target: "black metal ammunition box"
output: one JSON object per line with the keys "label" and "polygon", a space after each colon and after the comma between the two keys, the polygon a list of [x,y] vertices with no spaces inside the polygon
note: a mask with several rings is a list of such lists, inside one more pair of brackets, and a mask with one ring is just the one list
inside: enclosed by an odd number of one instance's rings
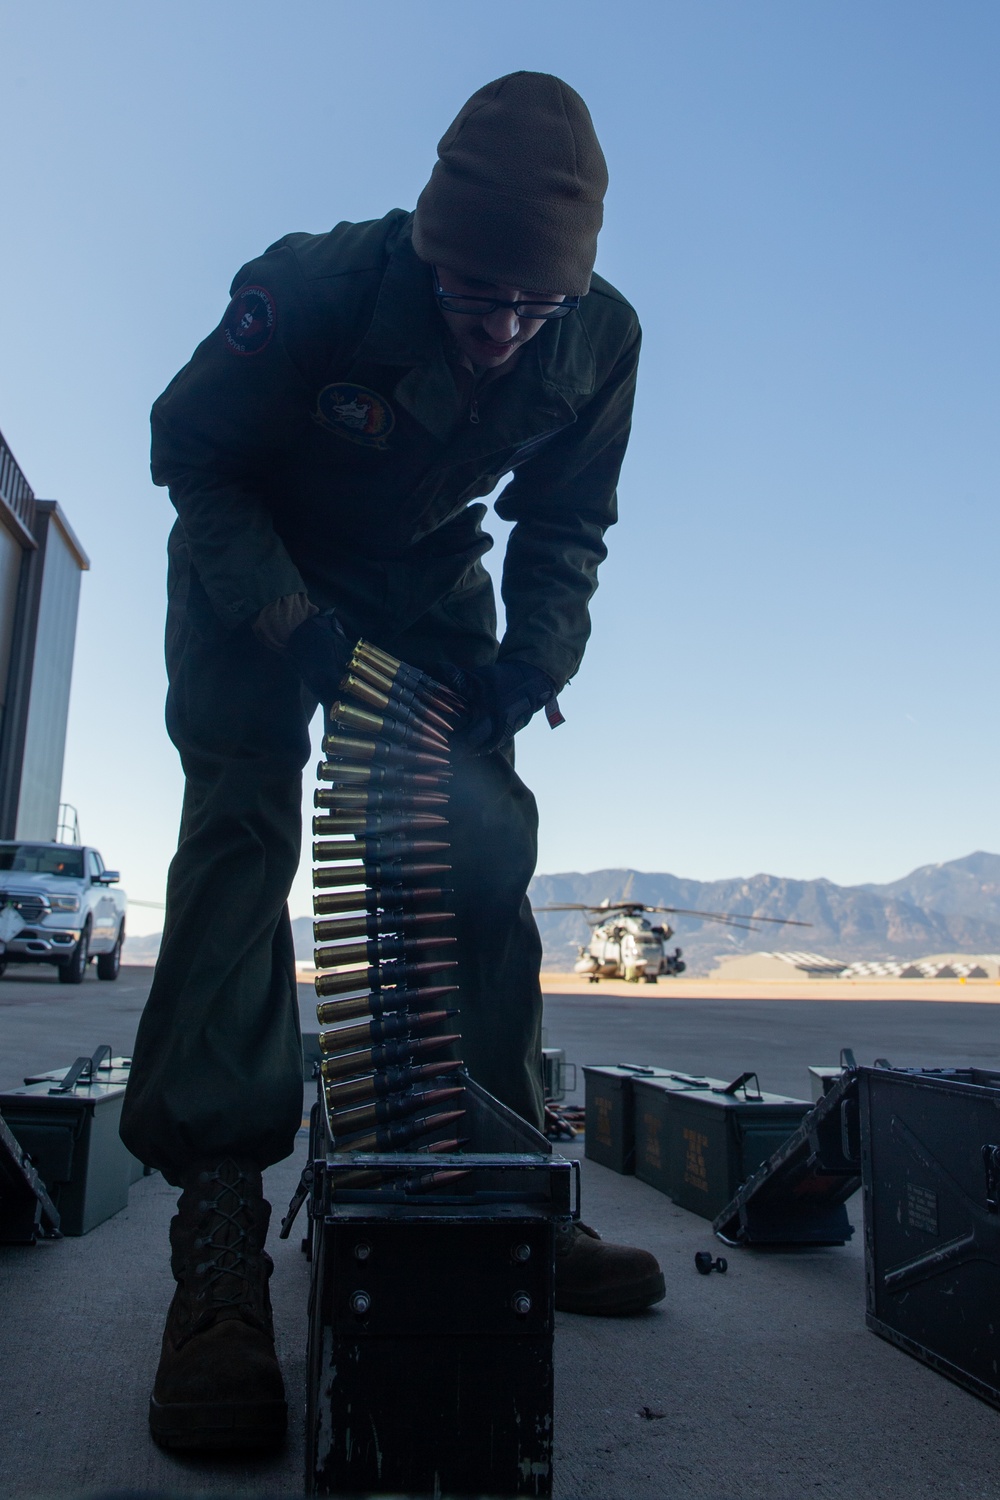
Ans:
{"label": "black metal ammunition box", "polygon": [[634,1079],[636,1168],[637,1177],[669,1195],[678,1205],[711,1220],[729,1203],[738,1188],[788,1137],[811,1107],[808,1102],[758,1091],[755,1074],[746,1073],[732,1083],[692,1089],[680,1089],[658,1080]]}
{"label": "black metal ammunition box", "polygon": [[584,1066],[585,1090],[585,1153],[588,1159],[624,1175],[632,1175],[636,1169],[633,1083],[636,1079],[661,1081],[664,1085],[682,1089],[705,1088],[716,1080],[673,1072],[669,1069],[626,1064],[612,1066]]}
{"label": "black metal ammunition box", "polygon": [[978,1069],[906,1071],[878,1067],[860,1069],[860,1103],[865,1220],[867,1322],[870,1329],[998,1408],[1000,1403],[1000,1073]]}
{"label": "black metal ammunition box", "polygon": [[713,1230],[727,1243],[735,1245],[840,1245],[850,1239],[854,1231],[846,1213],[846,1201],[861,1187],[857,1072],[853,1069],[838,1069],[835,1081],[782,1144],[738,1189],[734,1198],[713,1221]]}
{"label": "black metal ammunition box", "polygon": [[0,1115],[0,1243],[35,1244],[40,1237],[59,1237],[59,1213],[52,1203],[36,1170],[9,1128]]}
{"label": "black metal ammunition box", "polygon": [[34,1164],[59,1214],[62,1233],[72,1236],[83,1235],[127,1205],[130,1184],[143,1170],[122,1142],[118,1134],[125,1083],[79,1082],[65,1094],[52,1092],[60,1085],[45,1081],[0,1093],[0,1111],[14,1136]]}
{"label": "black metal ammunition box", "polygon": [[[546,1139],[464,1077],[467,1147],[459,1154],[430,1156],[415,1152],[363,1153],[325,1153],[313,1161],[311,1216],[312,1283],[307,1364],[307,1489],[310,1494],[360,1494],[549,1496],[551,1492],[553,1291],[555,1228],[575,1214],[577,1164],[552,1155]],[[471,1171],[471,1176],[449,1189],[406,1198],[403,1176],[431,1168]],[[337,1186],[361,1170],[376,1170],[389,1176],[389,1184],[370,1189]]]}
{"label": "black metal ammunition box", "polygon": [[542,1048],[542,1073],[543,1091],[546,1102],[561,1102],[565,1100],[566,1093],[576,1088],[577,1071],[575,1064],[567,1063],[565,1050],[560,1048]]}
{"label": "black metal ammunition box", "polygon": [[[126,1086],[130,1075],[131,1057],[112,1056],[110,1047],[105,1046],[98,1049],[90,1061],[90,1066],[80,1083],[73,1086],[77,1090],[92,1076],[102,1084]],[[23,1081],[27,1085],[45,1083],[62,1083],[69,1073],[77,1068],[84,1059],[78,1059],[77,1063],[26,1076]],[[152,1173],[153,1169],[145,1166],[139,1159],[128,1153],[130,1165],[130,1185]]]}

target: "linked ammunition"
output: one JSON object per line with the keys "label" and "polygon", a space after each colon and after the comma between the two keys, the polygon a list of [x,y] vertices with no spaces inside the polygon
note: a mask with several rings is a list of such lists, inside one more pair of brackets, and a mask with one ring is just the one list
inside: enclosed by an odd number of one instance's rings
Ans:
{"label": "linked ammunition", "polygon": [[[363,857],[367,866],[377,866],[389,859],[395,859],[414,854],[438,853],[451,847],[447,841],[418,839],[407,836],[386,834],[365,839]],[[342,863],[359,858],[356,847],[333,840],[323,840],[313,843],[313,858],[318,861]]]}
{"label": "linked ammunition", "polygon": [[331,1106],[331,1127],[336,1141],[372,1125],[382,1125],[414,1114],[423,1108],[439,1105],[451,1100],[455,1100],[465,1092],[461,1086],[453,1087],[418,1089],[382,1098],[355,1108],[336,1110]]}
{"label": "linked ammunition", "polygon": [[349,941],[333,946],[318,947],[314,951],[314,959],[317,970],[362,963],[383,964],[388,960],[402,959],[428,949],[454,945],[458,940],[452,935],[419,935],[386,933],[359,941]]}
{"label": "linked ammunition", "polygon": [[404,1012],[375,1016],[367,1020],[338,1028],[332,1031],[319,1033],[318,1041],[321,1052],[332,1055],[338,1055],[365,1045],[377,1045],[406,1036],[418,1036],[458,1013],[453,1009],[414,1013]]}
{"label": "linked ammunition", "polygon": [[372,914],[379,911],[384,911],[401,916],[410,911],[414,903],[432,900],[440,903],[455,893],[445,887],[393,887],[377,888],[368,886],[362,891],[327,891],[314,893],[313,902],[314,915],[321,916],[353,912]]}
{"label": "linked ammunition", "polygon": [[375,1015],[398,1010],[418,1011],[455,992],[457,985],[435,985],[417,989],[396,987],[385,990],[372,991],[358,996],[323,1002],[317,1006],[317,1017],[321,1024],[330,1025],[367,1015]]}
{"label": "linked ammunition", "polygon": [[395,959],[411,959],[429,948],[449,948],[458,941],[449,933],[439,936],[427,935],[420,938],[409,933],[379,933],[378,938],[362,938],[356,942],[343,942],[335,947],[314,948],[313,953],[317,969],[341,969],[354,963],[377,963],[381,965]]}
{"label": "linked ammunition", "polygon": [[341,732],[375,735],[392,744],[421,746],[437,753],[448,753],[448,739],[438,730],[429,726],[415,714],[401,709],[401,717],[395,718],[374,712],[351,703],[338,700],[332,704],[329,713],[329,722]]}
{"label": "linked ammunition", "polygon": [[392,960],[378,965],[340,970],[318,974],[314,982],[317,995],[322,998],[365,990],[372,990],[394,985],[406,985],[427,975],[453,969],[458,965],[453,961],[423,961],[415,963],[404,963],[397,960]]}
{"label": "linked ammunition", "polygon": [[382,711],[399,709],[414,712],[422,720],[448,736],[453,728],[457,714],[437,711],[418,695],[415,689],[401,680],[393,681],[367,663],[357,663],[354,674],[349,674],[340,684],[342,690],[360,699],[371,707]]}
{"label": "linked ammunition", "polygon": [[413,830],[439,829],[447,826],[447,818],[437,813],[423,812],[366,810],[351,808],[334,810],[313,820],[313,832],[317,834],[349,835],[369,841],[384,836],[404,837]]}
{"label": "linked ammunition", "polygon": [[438,1051],[442,1051],[461,1040],[460,1033],[424,1038],[408,1038],[360,1049],[354,1052],[322,1058],[320,1068],[322,1077],[327,1081],[353,1077],[396,1066],[411,1066],[416,1058]]}
{"label": "linked ammunition", "polygon": [[393,790],[387,791],[380,787],[339,786],[332,791],[328,805],[336,811],[347,811],[353,809],[376,810],[422,815],[448,805],[448,796],[439,792],[411,792],[405,795],[399,795]]}
{"label": "linked ammunition", "polygon": [[375,865],[363,866],[325,866],[313,869],[313,883],[315,888],[332,888],[368,884],[374,877],[379,883],[376,890],[387,886],[404,885],[428,876],[449,873],[451,865],[440,863],[406,863],[393,859]]}
{"label": "linked ammunition", "polygon": [[323,752],[331,757],[363,762],[372,761],[381,765],[407,768],[413,771],[448,767],[448,757],[379,740],[338,735],[326,735],[322,743]]}
{"label": "linked ammunition", "polygon": [[411,1194],[440,1191],[455,1186],[459,1180],[466,1179],[472,1175],[472,1169],[445,1169],[404,1180],[403,1188],[406,1193]]}
{"label": "linked ammunition", "polygon": [[433,703],[460,713],[466,708],[461,699],[448,688],[420,670],[403,663],[374,647],[368,642],[359,642],[348,666],[359,669],[367,662],[395,682],[400,681],[410,686],[421,696],[426,696]]}
{"label": "linked ammunition", "polygon": [[[398,1182],[400,1178],[381,1170],[376,1169],[337,1174],[334,1183],[335,1190],[343,1188],[358,1188],[379,1185],[389,1182]],[[417,1147],[419,1154],[449,1154],[466,1142],[457,1140],[450,1140]]]}
{"label": "linked ammunition", "polygon": [[349,1151],[392,1150],[403,1147],[413,1140],[441,1129],[464,1116],[465,1110],[454,1110],[384,1126],[364,1135],[353,1138],[349,1143],[336,1147],[336,1151]]}
{"label": "linked ammunition", "polygon": [[456,1060],[408,1066],[389,1067],[361,1077],[327,1084],[325,1088],[326,1097],[331,1109],[350,1107],[354,1104],[404,1091],[423,1081],[452,1073],[464,1067],[463,1061]]}
{"label": "linked ammunition", "polygon": [[452,920],[455,914],[444,912],[395,912],[384,910],[380,913],[371,913],[347,917],[338,917],[314,923],[314,936],[318,943],[356,937],[376,938],[383,933],[393,931],[407,931]]}
{"label": "linked ammunition", "polygon": [[[413,789],[432,791],[441,789],[452,776],[452,772],[443,768],[433,772],[409,771],[395,767],[387,767],[369,763],[339,761],[335,762],[320,762],[317,771],[318,779],[345,785],[361,785],[371,787],[390,786],[395,794]],[[329,806],[336,792],[320,788],[314,795],[314,805]]]}

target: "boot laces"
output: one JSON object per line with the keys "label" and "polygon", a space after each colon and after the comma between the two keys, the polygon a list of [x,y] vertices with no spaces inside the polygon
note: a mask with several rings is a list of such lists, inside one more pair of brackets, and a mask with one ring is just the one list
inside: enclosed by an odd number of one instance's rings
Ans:
{"label": "boot laces", "polygon": [[[250,1238],[253,1222],[252,1197],[247,1176],[231,1161],[226,1161],[214,1170],[201,1173],[198,1185],[205,1190],[198,1207],[208,1220],[204,1232],[195,1243],[197,1249],[204,1252],[195,1269],[196,1275],[204,1280],[202,1294],[216,1306],[238,1306],[252,1298],[254,1280],[250,1265],[252,1248]],[[222,1175],[227,1167],[233,1175]]]}

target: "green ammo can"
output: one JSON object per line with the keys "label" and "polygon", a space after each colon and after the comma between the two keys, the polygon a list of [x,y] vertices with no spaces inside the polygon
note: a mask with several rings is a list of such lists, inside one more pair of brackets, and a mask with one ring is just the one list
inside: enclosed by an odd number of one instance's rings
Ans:
{"label": "green ammo can", "polygon": [[624,1175],[636,1173],[636,1152],[633,1085],[636,1080],[656,1080],[663,1088],[686,1089],[705,1089],[717,1081],[706,1077],[673,1072],[669,1069],[627,1064],[584,1066],[585,1090],[585,1153],[587,1158]]}
{"label": "green ammo can", "polygon": [[128,1060],[110,1057],[110,1048],[102,1047],[91,1059],[81,1058],[69,1068],[55,1069],[20,1087],[0,1093],[0,1111],[15,1138],[32,1161],[60,1215],[62,1234],[79,1237],[127,1206],[130,1185],[144,1174],[142,1164],[125,1149],[118,1132],[128,1070]]}
{"label": "green ammo can", "polygon": [[669,1195],[676,1204],[710,1220],[728,1204],[742,1183],[786,1140],[812,1106],[809,1102],[760,1092],[755,1073],[745,1073],[729,1084],[709,1082],[707,1087],[679,1089],[657,1079],[634,1079],[636,1176]]}

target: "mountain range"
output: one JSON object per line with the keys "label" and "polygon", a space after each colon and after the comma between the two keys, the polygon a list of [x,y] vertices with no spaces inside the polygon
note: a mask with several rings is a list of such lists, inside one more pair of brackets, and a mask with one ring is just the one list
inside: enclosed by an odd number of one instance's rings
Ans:
{"label": "mountain range", "polygon": [[544,967],[571,970],[578,946],[587,941],[588,931],[582,912],[548,913],[540,909],[552,904],[574,902],[597,905],[605,898],[708,911],[787,918],[811,924],[807,927],[760,925],[750,932],[688,916],[668,917],[691,973],[708,973],[719,956],[762,950],[805,950],[847,960],[921,957],[935,952],[1000,953],[1000,855],[979,851],[956,861],[924,866],[892,883],[840,886],[826,879],[794,880],[768,875],[703,882],[663,873],[647,873],[626,869],[536,876],[528,889],[544,944]]}
{"label": "mountain range", "polygon": [[[552,904],[577,902],[597,906],[604,898],[699,910],[795,919],[812,925],[805,927],[759,925],[752,932],[682,915],[666,919],[677,929],[671,944],[681,946],[691,974],[710,972],[720,956],[764,950],[816,952],[847,961],[863,959],[917,958],[936,953],[1000,954],[1000,855],[980,851],[958,860],[920,867],[901,879],[886,884],[838,885],[826,879],[793,880],[766,874],[705,882],[659,873],[622,869],[534,876],[529,892],[544,945],[543,967],[552,970],[570,970],[589,931],[582,912],[546,913],[542,908]],[[312,958],[312,919],[303,915],[292,922],[296,958]],[[153,962],[159,935],[128,940],[127,962]]]}

